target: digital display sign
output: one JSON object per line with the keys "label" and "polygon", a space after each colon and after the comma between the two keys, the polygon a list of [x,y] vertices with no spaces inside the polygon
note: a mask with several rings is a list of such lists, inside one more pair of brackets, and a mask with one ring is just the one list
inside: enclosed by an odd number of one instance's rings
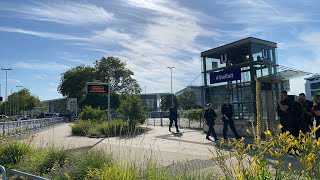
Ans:
{"label": "digital display sign", "polygon": [[99,94],[108,93],[108,85],[106,84],[87,84],[87,94]]}

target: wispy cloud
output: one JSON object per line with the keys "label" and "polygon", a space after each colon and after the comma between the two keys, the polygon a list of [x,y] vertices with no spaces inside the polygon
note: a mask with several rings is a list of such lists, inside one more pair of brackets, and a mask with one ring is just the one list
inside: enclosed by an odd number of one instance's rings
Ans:
{"label": "wispy cloud", "polygon": [[36,79],[40,80],[44,80],[48,78],[48,75],[44,74],[33,74],[33,78]]}
{"label": "wispy cloud", "polygon": [[31,3],[27,5],[21,6],[17,6],[13,8],[1,8],[4,10],[16,12],[22,18],[43,21],[48,21],[65,24],[75,25],[98,24],[103,24],[114,19],[114,15],[111,13],[106,11],[103,7],[99,7],[93,4],[83,2],[65,1],[53,1],[48,2],[41,2],[43,3],[37,2]]}
{"label": "wispy cloud", "polygon": [[15,64],[14,67],[19,68],[33,70],[50,71],[63,71],[70,68],[70,67],[64,64],[60,64],[53,62],[46,63],[26,62],[19,62]]}
{"label": "wispy cloud", "polygon": [[17,33],[30,35],[39,37],[52,39],[63,40],[84,40],[86,39],[82,38],[70,35],[54,33],[46,32],[35,31],[23,29],[18,28],[6,27],[0,27],[0,31],[4,32]]}

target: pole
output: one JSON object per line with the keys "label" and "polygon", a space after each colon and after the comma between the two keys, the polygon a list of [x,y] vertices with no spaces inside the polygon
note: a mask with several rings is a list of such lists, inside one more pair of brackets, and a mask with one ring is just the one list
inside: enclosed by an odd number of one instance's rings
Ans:
{"label": "pole", "polygon": [[110,83],[110,77],[108,77],[108,115],[107,119],[108,121],[111,120],[110,115],[110,92],[111,94],[110,89],[111,89],[110,86],[111,86]]}
{"label": "pole", "polygon": [[173,97],[172,84],[172,68],[170,69],[171,71],[171,97],[172,95],[171,101],[172,99],[171,103],[173,103]]}
{"label": "pole", "polygon": [[[5,101],[7,101],[7,72],[8,70],[12,70],[12,68],[2,68],[0,69],[6,71],[6,84],[5,97]],[[7,115],[7,106],[5,103],[5,113],[3,114]]]}
{"label": "pole", "polygon": [[[12,116],[12,110],[13,100],[13,96],[12,99],[9,104],[10,111],[9,112],[10,116]],[[12,88],[11,90],[11,96],[12,94]]]}
{"label": "pole", "polygon": [[170,69],[171,73],[171,105],[173,102],[173,96],[172,83],[172,69],[176,67],[166,67]]}

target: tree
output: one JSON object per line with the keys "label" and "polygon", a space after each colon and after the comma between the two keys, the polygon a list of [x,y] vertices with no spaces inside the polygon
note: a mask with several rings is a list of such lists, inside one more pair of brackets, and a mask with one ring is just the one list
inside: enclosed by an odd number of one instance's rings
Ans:
{"label": "tree", "polygon": [[[45,110],[45,106],[37,96],[32,95],[28,89],[24,88],[17,92],[15,92],[8,96],[8,98],[3,104],[1,107],[1,112],[4,112],[5,106],[7,106],[7,112],[9,112],[10,108],[8,108],[11,104],[11,109],[12,113],[9,114],[20,114],[20,112],[18,112],[18,110],[23,111],[29,111],[33,109],[35,107],[43,107]],[[19,108],[18,106],[19,104]]]}
{"label": "tree", "polygon": [[[161,100],[160,107],[162,111],[168,111],[172,104],[172,95],[170,94],[167,95],[161,98]],[[175,104],[177,108],[179,105],[177,98],[174,94],[173,96],[173,101]]]}
{"label": "tree", "polygon": [[115,93],[139,93],[141,90],[136,80],[131,77],[135,74],[127,68],[125,63],[118,58],[114,57],[109,57],[107,58],[103,57],[94,63],[94,67],[86,66],[78,66],[69,70],[62,74],[58,90],[63,96],[67,96],[69,98],[77,98],[81,107],[84,107],[86,105],[90,105],[95,108],[99,107],[102,109],[107,109],[107,94],[86,94],[86,82],[107,82],[107,79],[110,78],[111,90],[111,108],[117,108],[119,105],[119,96]]}
{"label": "tree", "polygon": [[118,112],[123,114],[123,120],[128,122],[131,129],[132,130],[134,130],[137,124],[142,124],[145,122],[146,116],[146,108],[141,100],[137,95],[131,94],[124,94],[121,99],[119,109],[118,107]]}
{"label": "tree", "polygon": [[192,109],[192,108],[196,107],[196,99],[195,92],[191,89],[187,88],[189,89],[187,89],[181,94],[177,96],[178,101],[181,106],[184,110]]}
{"label": "tree", "polygon": [[94,68],[93,68],[89,66],[78,66],[76,67],[71,69],[62,74],[61,81],[60,79],[60,84],[58,87],[58,92],[59,92],[64,96],[66,96],[70,98],[77,98],[79,101],[85,93],[86,83],[87,82],[91,82],[95,80]]}
{"label": "tree", "polygon": [[111,85],[113,91],[120,93],[140,93],[141,89],[138,84],[136,80],[131,77],[135,74],[131,71],[132,70],[126,68],[126,63],[121,61],[119,58],[115,57],[107,57],[109,58],[102,57],[100,60],[95,62],[95,71],[96,77],[97,79],[102,81],[103,82],[107,80],[109,77]]}

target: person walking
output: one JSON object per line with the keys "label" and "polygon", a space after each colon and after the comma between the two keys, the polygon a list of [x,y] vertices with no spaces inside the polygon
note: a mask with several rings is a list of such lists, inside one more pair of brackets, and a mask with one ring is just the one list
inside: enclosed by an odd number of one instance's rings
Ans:
{"label": "person walking", "polygon": [[209,127],[209,129],[206,136],[206,139],[211,141],[210,137],[208,136],[212,135],[212,136],[215,140],[216,141],[220,140],[219,139],[216,134],[214,128],[215,122],[214,122],[216,117],[218,116],[216,114],[212,107],[212,105],[213,104],[209,103],[207,104],[207,108],[204,113],[204,119],[205,119],[207,124]]}
{"label": "person walking", "polygon": [[222,120],[224,124],[223,127],[223,136],[226,140],[227,139],[227,135],[228,125],[229,125],[234,134],[237,140],[241,138],[237,132],[234,125],[234,121],[232,117],[233,115],[233,108],[229,98],[225,98],[225,102],[222,106],[221,108]]}
{"label": "person walking", "polygon": [[[315,104],[312,109],[312,111],[313,111],[316,122],[316,126],[317,128],[320,124],[320,95],[316,95],[314,98]],[[320,136],[320,129],[319,129],[315,132],[316,136],[317,141]]]}
{"label": "person walking", "polygon": [[307,100],[305,95],[304,93],[300,93],[299,95],[299,99],[301,99],[301,103],[302,103],[306,110],[306,112],[304,116],[304,120],[301,125],[301,129],[304,134],[308,132],[311,132],[311,127],[313,127],[313,122],[314,118],[312,112],[313,103],[311,101]]}
{"label": "person walking", "polygon": [[176,109],[175,103],[172,103],[172,105],[169,109],[169,118],[170,122],[169,126],[169,130],[171,133],[171,128],[173,124],[173,120],[175,122],[176,132],[179,133],[178,124],[177,125],[177,120],[179,116],[177,112],[177,107]]}

